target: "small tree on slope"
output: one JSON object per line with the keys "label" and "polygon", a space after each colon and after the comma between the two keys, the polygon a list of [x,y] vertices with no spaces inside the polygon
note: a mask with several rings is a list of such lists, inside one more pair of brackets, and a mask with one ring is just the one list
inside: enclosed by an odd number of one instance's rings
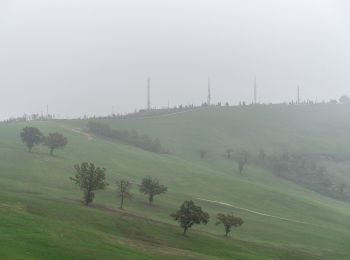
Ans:
{"label": "small tree on slope", "polygon": [[201,159],[204,159],[207,153],[204,149],[200,149],[199,152]]}
{"label": "small tree on slope", "polygon": [[185,237],[186,234],[188,229],[192,227],[195,224],[207,224],[209,220],[209,214],[206,212],[202,211],[201,207],[195,205],[193,201],[191,199],[190,201],[186,201],[181,205],[179,210],[173,214],[171,215],[174,219],[174,220],[179,222],[181,227],[183,228],[183,233]]}
{"label": "small tree on slope", "polygon": [[57,133],[50,133],[46,138],[45,136],[44,144],[50,148],[50,155],[54,155],[53,154],[54,149],[61,148],[62,148],[67,145],[67,138],[65,137],[61,134],[56,132]]}
{"label": "small tree on slope", "polygon": [[127,199],[132,199],[133,197],[133,196],[130,190],[132,185],[130,181],[123,179],[116,181],[117,187],[117,197],[120,198],[120,209],[123,209],[124,200]]}
{"label": "small tree on slope", "polygon": [[229,148],[227,150],[226,148],[225,154],[226,152],[227,159],[231,159],[231,154],[233,153],[233,149]]}
{"label": "small tree on slope", "polygon": [[93,202],[94,196],[94,190],[104,189],[108,185],[105,181],[105,175],[106,169],[97,167],[92,163],[83,162],[81,165],[77,164],[74,167],[76,171],[75,175],[71,180],[75,182],[80,188],[84,193],[84,204],[87,205]]}
{"label": "small tree on slope", "polygon": [[227,237],[230,232],[232,227],[238,227],[242,225],[244,223],[242,219],[233,215],[234,214],[225,214],[219,213],[217,216],[217,220],[216,225],[218,225],[223,224],[225,228],[225,236]]}
{"label": "small tree on slope", "polygon": [[154,196],[157,195],[167,192],[167,187],[163,185],[159,184],[159,181],[150,177],[148,177],[143,179],[141,184],[139,186],[139,190],[146,195],[148,195],[149,204],[151,205],[154,199]]}
{"label": "small tree on slope", "polygon": [[31,152],[34,145],[36,145],[40,144],[43,140],[43,135],[39,129],[35,127],[25,127],[20,134],[21,139],[23,143],[25,143],[27,147],[29,152]]}

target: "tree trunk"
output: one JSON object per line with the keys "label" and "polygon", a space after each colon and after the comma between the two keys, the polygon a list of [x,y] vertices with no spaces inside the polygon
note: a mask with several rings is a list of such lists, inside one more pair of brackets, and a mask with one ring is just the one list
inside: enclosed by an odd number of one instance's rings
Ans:
{"label": "tree trunk", "polygon": [[122,195],[121,200],[120,209],[124,209],[123,208],[124,197]]}
{"label": "tree trunk", "polygon": [[189,228],[185,227],[184,230],[183,235],[186,236],[187,230]]}
{"label": "tree trunk", "polygon": [[153,199],[153,194],[150,194],[149,197],[149,205],[152,205]]}
{"label": "tree trunk", "polygon": [[228,226],[226,229],[225,227],[225,234],[226,232],[225,236],[228,237],[228,233],[229,234],[231,230]]}
{"label": "tree trunk", "polygon": [[90,198],[90,192],[88,191],[84,191],[84,205],[87,206],[88,206]]}

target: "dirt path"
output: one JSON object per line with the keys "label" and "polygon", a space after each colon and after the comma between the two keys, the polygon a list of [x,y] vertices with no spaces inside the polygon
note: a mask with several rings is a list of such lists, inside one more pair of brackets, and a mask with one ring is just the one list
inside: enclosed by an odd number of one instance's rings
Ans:
{"label": "dirt path", "polygon": [[60,126],[63,128],[67,130],[69,130],[73,132],[81,135],[87,138],[88,141],[90,141],[94,139],[92,135],[86,132],[85,132],[80,128],[68,128],[64,126]]}
{"label": "dirt path", "polygon": [[295,223],[303,224],[307,224],[309,225],[310,223],[305,222],[297,220],[295,220],[287,218],[280,217],[259,212],[244,208],[233,205],[228,203],[211,200],[209,200],[201,198],[195,198],[198,200],[222,205],[227,206],[238,209],[242,210],[258,215],[274,218],[281,220],[282,220]]}

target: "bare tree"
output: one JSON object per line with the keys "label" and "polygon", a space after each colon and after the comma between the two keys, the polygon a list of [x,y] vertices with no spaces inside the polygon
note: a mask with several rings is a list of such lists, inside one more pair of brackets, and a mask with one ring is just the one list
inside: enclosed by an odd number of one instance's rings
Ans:
{"label": "bare tree", "polygon": [[201,159],[204,159],[205,157],[207,152],[203,149],[200,149],[199,151]]}
{"label": "bare tree", "polygon": [[117,186],[117,197],[120,198],[120,209],[123,209],[124,200],[127,199],[132,199],[133,197],[132,192],[131,194],[131,189],[132,185],[131,182],[125,179],[121,179],[116,182]]}
{"label": "bare tree", "polygon": [[239,169],[239,173],[242,174],[243,170],[244,170],[245,162],[243,159],[239,159],[238,164]]}
{"label": "bare tree", "polygon": [[259,153],[259,159],[261,160],[265,160],[266,156],[266,154],[264,150],[265,149],[261,149]]}
{"label": "bare tree", "polygon": [[347,187],[346,183],[340,183],[338,186],[339,192],[343,195],[345,190]]}
{"label": "bare tree", "polygon": [[231,159],[231,154],[233,153],[233,149],[229,148],[227,149],[225,150],[227,151],[225,151],[227,159]]}
{"label": "bare tree", "polygon": [[249,153],[245,150],[243,150],[239,153],[238,158],[238,162],[239,172],[241,175],[243,171],[245,166],[248,162]]}

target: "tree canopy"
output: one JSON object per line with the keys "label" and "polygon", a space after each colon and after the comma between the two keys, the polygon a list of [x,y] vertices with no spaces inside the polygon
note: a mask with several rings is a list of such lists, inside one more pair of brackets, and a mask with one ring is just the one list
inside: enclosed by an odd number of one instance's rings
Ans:
{"label": "tree canopy", "polygon": [[54,133],[49,133],[48,136],[45,137],[44,144],[50,148],[50,155],[54,155],[53,154],[54,149],[61,148],[62,148],[67,145],[67,138],[65,137],[60,133],[56,133],[58,132]]}
{"label": "tree canopy", "polygon": [[181,205],[179,210],[178,211],[171,215],[174,219],[174,220],[179,222],[181,227],[183,228],[183,234],[186,235],[188,229],[192,227],[195,224],[202,224],[200,223],[207,224],[209,221],[209,215],[208,213],[203,211],[201,207],[195,205],[193,201],[191,199],[190,201],[186,201]]}
{"label": "tree canopy", "polygon": [[71,177],[71,180],[75,182],[80,188],[84,193],[84,204],[87,205],[93,202],[94,196],[94,190],[104,189],[108,185],[105,181],[105,175],[106,169],[104,168],[97,167],[92,163],[83,162],[81,165],[77,164],[74,166],[76,173],[74,177]]}
{"label": "tree canopy", "polygon": [[36,145],[40,144],[43,140],[43,135],[39,129],[35,127],[25,127],[20,134],[21,139],[23,143],[25,143],[27,147],[29,152],[31,152],[34,145]]}
{"label": "tree canopy", "polygon": [[223,224],[225,228],[225,236],[229,236],[228,235],[231,231],[232,227],[238,227],[242,225],[244,223],[242,219],[233,215],[234,214],[225,214],[219,213],[217,216],[217,220],[216,225],[218,225]]}
{"label": "tree canopy", "polygon": [[163,185],[160,184],[158,179],[154,179],[150,177],[145,177],[147,178],[144,178],[139,186],[139,191],[145,194],[146,195],[148,195],[149,203],[150,204],[152,204],[155,195],[158,195],[167,192],[167,187]]}

